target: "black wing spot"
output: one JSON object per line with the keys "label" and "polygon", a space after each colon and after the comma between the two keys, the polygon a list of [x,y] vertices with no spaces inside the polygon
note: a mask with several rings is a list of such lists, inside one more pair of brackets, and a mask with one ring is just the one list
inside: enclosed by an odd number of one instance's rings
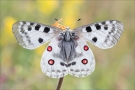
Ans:
{"label": "black wing spot", "polygon": [[27,22],[23,21],[22,20],[23,24],[27,24],[25,23]]}
{"label": "black wing spot", "polygon": [[62,72],[66,72],[65,68],[63,71],[62,69]]}
{"label": "black wing spot", "polygon": [[51,70],[51,72],[55,72],[55,70]]}
{"label": "black wing spot", "polygon": [[72,66],[71,65],[71,64],[72,63],[68,64],[68,67]]}
{"label": "black wing spot", "polygon": [[113,23],[114,20],[110,20],[110,23]]}
{"label": "black wing spot", "polygon": [[108,27],[104,27],[105,30],[108,30]]}
{"label": "black wing spot", "polygon": [[97,38],[95,37],[91,40],[94,42],[98,41],[97,40]]}
{"label": "black wing spot", "polygon": [[20,32],[22,32],[24,34],[25,31],[22,26]]}
{"label": "black wing spot", "polygon": [[78,70],[75,70],[75,72],[79,72],[81,70],[76,69]]}
{"label": "black wing spot", "polygon": [[35,24],[31,22],[30,25],[34,25]]}
{"label": "black wing spot", "polygon": [[81,69],[81,71],[86,71],[83,69]]}
{"label": "black wing spot", "polygon": [[75,71],[72,69],[70,69],[70,71]]}
{"label": "black wing spot", "polygon": [[31,31],[32,29],[29,25],[28,27],[28,31]]}
{"label": "black wing spot", "polygon": [[66,67],[70,67],[66,64],[65,65]]}
{"label": "black wing spot", "polygon": [[96,29],[99,30],[101,29],[101,26],[99,24],[95,24]]}
{"label": "black wing spot", "polygon": [[42,43],[44,41],[42,40],[44,39],[40,38],[38,39],[39,43]]}
{"label": "black wing spot", "polygon": [[60,65],[62,66],[66,65],[62,62],[60,62]]}
{"label": "black wing spot", "polygon": [[37,32],[40,28],[42,26],[38,24],[35,26],[35,30],[37,30]]}
{"label": "black wing spot", "polygon": [[58,70],[56,71],[59,73],[62,71]]}
{"label": "black wing spot", "polygon": [[49,29],[51,28],[45,27],[43,32],[47,33],[51,30]]}
{"label": "black wing spot", "polygon": [[89,32],[93,31],[92,30],[90,26],[88,26],[87,28],[86,26],[86,31]]}
{"label": "black wing spot", "polygon": [[77,62],[72,62],[72,65],[75,65],[76,63]]}
{"label": "black wing spot", "polygon": [[103,26],[105,23],[106,22],[102,22]]}

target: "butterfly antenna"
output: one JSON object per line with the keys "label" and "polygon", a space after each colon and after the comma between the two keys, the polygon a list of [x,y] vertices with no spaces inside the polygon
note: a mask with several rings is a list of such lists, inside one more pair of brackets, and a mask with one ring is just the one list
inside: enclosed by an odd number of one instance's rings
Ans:
{"label": "butterfly antenna", "polygon": [[78,19],[78,20],[69,25],[70,26],[81,20],[82,19]]}
{"label": "butterfly antenna", "polygon": [[55,18],[56,22],[57,21],[59,20]]}
{"label": "butterfly antenna", "polygon": [[78,21],[82,20],[80,19],[76,20]]}

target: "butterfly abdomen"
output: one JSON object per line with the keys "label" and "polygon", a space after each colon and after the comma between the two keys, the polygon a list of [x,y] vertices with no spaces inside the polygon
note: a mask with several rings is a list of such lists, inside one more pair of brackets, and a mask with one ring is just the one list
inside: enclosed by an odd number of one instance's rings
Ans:
{"label": "butterfly abdomen", "polygon": [[59,57],[60,58],[65,61],[68,62],[72,61],[72,60],[78,56],[78,53],[77,53],[75,48],[78,46],[77,39],[75,39],[79,36],[76,36],[73,32],[69,31],[66,31],[62,33],[58,36],[58,40],[60,40],[58,46],[60,49],[60,54],[58,55]]}

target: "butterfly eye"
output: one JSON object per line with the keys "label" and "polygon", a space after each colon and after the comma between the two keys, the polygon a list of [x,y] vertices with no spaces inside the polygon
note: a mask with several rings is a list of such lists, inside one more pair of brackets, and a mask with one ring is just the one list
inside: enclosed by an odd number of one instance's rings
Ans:
{"label": "butterfly eye", "polygon": [[60,33],[58,37],[57,38],[58,41],[63,40],[64,37],[64,33]]}

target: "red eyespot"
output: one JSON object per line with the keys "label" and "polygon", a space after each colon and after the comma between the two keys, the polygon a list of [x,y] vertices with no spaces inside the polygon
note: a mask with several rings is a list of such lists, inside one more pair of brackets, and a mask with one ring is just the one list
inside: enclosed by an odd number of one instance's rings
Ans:
{"label": "red eyespot", "polygon": [[76,40],[77,40],[80,38],[78,37],[73,38]]}
{"label": "red eyespot", "polygon": [[53,65],[54,64],[54,60],[50,59],[48,62],[49,65]]}
{"label": "red eyespot", "polygon": [[48,46],[47,49],[47,51],[51,52],[52,51],[52,47],[50,46]]}
{"label": "red eyespot", "polygon": [[83,59],[82,62],[83,64],[87,64],[88,62],[88,60],[87,59]]}
{"label": "red eyespot", "polygon": [[84,47],[85,52],[86,51],[90,49],[89,48],[86,44]]}

